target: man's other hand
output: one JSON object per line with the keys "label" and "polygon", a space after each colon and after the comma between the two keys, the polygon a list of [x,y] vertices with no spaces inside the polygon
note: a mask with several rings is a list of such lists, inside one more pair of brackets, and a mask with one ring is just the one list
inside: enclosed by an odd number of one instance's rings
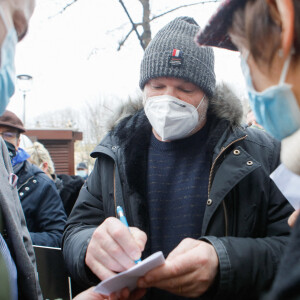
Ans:
{"label": "man's other hand", "polygon": [[187,238],[182,241],[169,255],[166,260],[165,264],[149,272],[142,278],[138,282],[138,287],[143,288],[154,287],[165,290],[178,295],[186,297],[196,297],[202,295],[213,283],[218,271],[218,266],[219,264],[218,257],[214,248],[212,245],[203,241]]}
{"label": "man's other hand", "polygon": [[288,223],[291,228],[292,227],[294,226],[297,219],[300,213],[300,209],[299,209],[295,211],[294,211],[290,217],[289,216]]}

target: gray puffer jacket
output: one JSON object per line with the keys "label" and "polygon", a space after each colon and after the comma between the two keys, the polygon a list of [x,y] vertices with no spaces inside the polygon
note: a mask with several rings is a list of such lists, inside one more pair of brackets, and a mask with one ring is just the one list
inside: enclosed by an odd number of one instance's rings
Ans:
{"label": "gray puffer jacket", "polygon": [[[292,208],[268,176],[277,167],[279,160],[280,144],[263,131],[240,126],[242,111],[240,102],[226,87],[222,86],[210,102],[209,115],[210,125],[208,137],[208,144],[211,162],[206,210],[203,221],[201,238],[214,246],[219,258],[219,274],[214,286],[200,299],[256,299],[261,291],[271,284],[289,235],[287,219],[292,212]],[[85,287],[99,282],[85,264],[85,254],[90,239],[96,227],[108,217],[116,215],[116,205],[123,205],[130,226],[136,226],[149,234],[146,189],[147,159],[151,130],[151,126],[142,108],[133,115],[120,120],[95,149],[91,156],[97,158],[94,169],[81,191],[79,197],[67,223],[63,239],[63,250],[66,264],[73,278]],[[149,255],[149,244],[147,244],[143,256]],[[151,300],[151,291],[145,296]]]}

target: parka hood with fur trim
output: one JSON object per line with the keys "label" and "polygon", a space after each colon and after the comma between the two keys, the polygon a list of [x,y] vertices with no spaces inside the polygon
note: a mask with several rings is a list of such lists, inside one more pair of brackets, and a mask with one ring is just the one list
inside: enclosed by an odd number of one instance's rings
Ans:
{"label": "parka hood with fur trim", "polygon": [[[144,181],[146,169],[142,167],[146,164],[152,128],[147,118],[143,109],[142,99],[140,102],[130,102],[120,108],[118,113],[113,116],[107,124],[107,130],[108,132],[101,142],[90,155],[94,158],[105,152],[107,155],[114,156],[111,149],[120,149],[124,158],[126,174],[124,177],[127,178],[129,187],[141,194],[145,194],[145,181]],[[229,144],[231,141],[226,138],[228,130],[236,131],[236,135],[231,135],[231,139],[237,136],[245,135],[245,133],[240,125],[243,117],[243,111],[241,102],[226,84],[221,84],[216,89],[215,95],[209,100],[208,119],[210,123],[210,129],[207,142],[207,152],[210,153],[212,160],[215,151],[219,151],[221,147],[220,141],[226,140]]]}
{"label": "parka hood with fur trim", "polygon": [[[239,99],[229,86],[229,84],[221,83],[216,86],[215,94],[209,101],[209,111],[217,117],[221,119],[226,119],[233,127],[237,126],[241,124],[243,119],[243,109],[241,99]],[[142,97],[137,101],[131,100],[119,107],[118,111],[115,112],[113,116],[110,115],[105,125],[105,133],[115,129],[117,126],[123,119],[133,115],[139,110],[143,109],[143,102]]]}

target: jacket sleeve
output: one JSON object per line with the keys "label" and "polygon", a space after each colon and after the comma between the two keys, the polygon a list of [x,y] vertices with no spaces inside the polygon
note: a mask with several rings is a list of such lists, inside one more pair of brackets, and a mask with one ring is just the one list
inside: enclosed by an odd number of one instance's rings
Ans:
{"label": "jacket sleeve", "polygon": [[[43,187],[39,195],[39,202],[37,203],[38,207],[35,218],[35,224],[37,224],[36,232],[31,231],[30,234],[32,241],[33,245],[38,245],[54,247],[61,247],[62,236],[66,221],[66,216],[61,199],[53,182],[44,178],[40,178],[40,183]],[[34,193],[31,197],[35,197]]]}
{"label": "jacket sleeve", "polygon": [[[220,299],[226,295],[230,298],[245,299],[256,299],[265,289],[269,288],[273,280],[279,265],[279,263],[289,239],[290,229],[287,222],[288,218],[293,211],[293,209],[279,190],[273,181],[270,178],[268,193],[266,196],[267,205],[266,228],[261,228],[261,233],[255,237],[235,237],[231,236],[225,237],[215,237],[211,236],[203,237],[203,239],[211,243],[214,247],[217,253],[219,260],[219,279],[216,299]],[[279,145],[275,145],[272,155],[269,158],[269,172],[271,172],[279,165]],[[218,298],[218,294],[223,295]]]}
{"label": "jacket sleeve", "polygon": [[281,262],[273,284],[272,289],[268,292],[263,300],[276,300],[295,299],[299,299],[300,291],[300,267],[299,263],[300,259],[300,250],[299,252],[300,244],[300,218],[298,217],[297,221],[294,227],[293,227],[291,236],[286,250]]}
{"label": "jacket sleeve", "polygon": [[104,220],[106,218],[104,212],[102,199],[101,182],[99,162],[99,159],[97,159],[93,170],[86,181],[79,194],[78,198],[68,219],[63,237],[62,248],[66,266],[72,277],[75,281],[83,287],[91,286],[100,281],[88,268],[85,264],[85,256],[88,244],[94,231]]}
{"label": "jacket sleeve", "polygon": [[266,237],[253,238],[241,237],[221,237],[219,238],[211,236],[203,237],[203,239],[211,243],[214,247],[217,253],[219,260],[219,286],[218,293],[223,296],[228,295],[234,298],[238,296],[238,299],[251,299],[250,294],[254,300],[264,289],[269,287],[273,279],[278,267],[281,258],[289,239],[289,228],[287,223],[287,219],[293,210],[287,202],[278,203],[277,211],[269,216],[269,224],[267,230]]}

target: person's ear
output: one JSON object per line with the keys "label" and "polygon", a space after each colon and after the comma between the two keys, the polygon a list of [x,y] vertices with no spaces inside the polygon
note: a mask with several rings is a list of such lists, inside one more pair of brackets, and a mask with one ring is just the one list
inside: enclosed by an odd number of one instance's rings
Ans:
{"label": "person's ear", "polygon": [[16,146],[16,150],[18,150],[20,145],[21,139],[20,135],[18,139],[17,137]]}
{"label": "person's ear", "polygon": [[283,51],[284,57],[287,57],[290,53],[293,45],[294,35],[295,10],[293,0],[265,0],[269,6],[271,15],[275,23],[279,24],[282,30],[281,35],[281,47]]}
{"label": "person's ear", "polygon": [[48,163],[47,162],[43,162],[42,167],[43,172],[47,173],[48,169]]}

